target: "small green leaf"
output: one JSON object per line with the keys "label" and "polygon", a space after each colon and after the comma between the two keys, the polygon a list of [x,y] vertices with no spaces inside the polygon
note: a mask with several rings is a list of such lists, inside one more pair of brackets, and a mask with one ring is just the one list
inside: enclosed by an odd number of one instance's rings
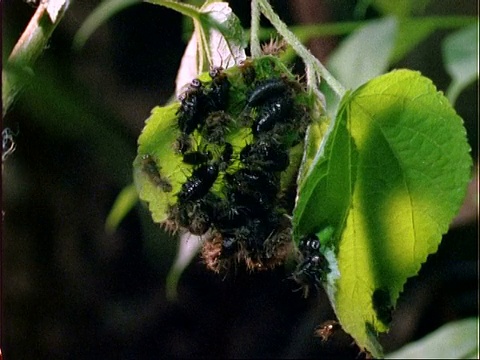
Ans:
{"label": "small green leaf", "polygon": [[322,244],[332,272],[336,275],[327,277],[327,291],[343,328],[352,335],[360,346],[365,348],[377,358],[382,352],[376,338],[377,333],[388,330],[390,314],[407,279],[417,274],[428,255],[436,251],[442,236],[462,203],[470,176],[471,160],[462,120],[458,117],[445,97],[437,92],[431,81],[414,71],[397,70],[372,80],[352,93],[347,94],[342,101],[336,120],[300,190],[294,217],[294,234],[297,241],[300,236],[317,232],[330,225],[334,230],[332,242]]}
{"label": "small green leaf", "polygon": [[446,92],[448,98],[453,104],[464,88],[472,83],[478,76],[478,23],[456,32],[448,36],[444,41],[442,49],[445,66],[449,74],[452,78],[452,82]]}
{"label": "small green leaf", "polygon": [[477,317],[464,319],[448,323],[421,339],[412,343],[406,345],[398,350],[387,355],[385,359],[447,359],[479,359],[478,333],[479,329],[479,319]]}
{"label": "small green leaf", "polygon": [[351,170],[356,170],[356,149],[349,133],[345,122],[338,121],[331,122],[326,134],[325,139],[315,157],[311,162],[311,166],[303,168],[306,173],[299,176],[305,180],[299,184],[300,189],[293,215],[294,238],[297,243],[302,235],[317,233],[327,226],[333,226],[340,231],[347,210],[351,201],[351,189],[355,175]]}
{"label": "small green leaf", "polygon": [[202,245],[202,242],[200,237],[186,233],[181,237],[176,258],[168,273],[166,281],[166,298],[171,301],[176,300],[177,296],[177,289],[180,278],[184,271],[199,252]]}
{"label": "small green leaf", "polygon": [[117,197],[107,218],[105,225],[105,229],[107,233],[112,233],[115,231],[119,224],[125,217],[128,213],[135,205],[138,201],[138,194],[134,184],[131,184],[124,188]]}

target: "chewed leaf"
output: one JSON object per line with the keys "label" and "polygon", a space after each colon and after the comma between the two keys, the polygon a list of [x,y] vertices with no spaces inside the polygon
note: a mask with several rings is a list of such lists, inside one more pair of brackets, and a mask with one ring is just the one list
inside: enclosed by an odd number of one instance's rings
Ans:
{"label": "chewed leaf", "polygon": [[246,57],[245,50],[247,43],[244,31],[238,18],[232,11],[227,2],[214,2],[202,7],[201,23],[204,29],[208,29],[208,53],[210,57],[210,63],[215,66],[220,66],[227,68],[240,64]]}
{"label": "chewed leaf", "polygon": [[177,74],[176,85],[176,93],[179,94],[182,88],[200,73],[208,70],[209,66],[223,67],[225,69],[239,64],[246,59],[245,49],[247,44],[245,38],[245,34],[240,21],[226,2],[210,2],[200,8],[194,19],[195,30],[182,58],[181,65]]}
{"label": "chewed leaf", "polygon": [[391,313],[407,279],[416,275],[428,255],[436,251],[442,237],[462,203],[470,176],[471,162],[465,131],[462,122],[445,97],[435,89],[430,80],[413,71],[397,70],[372,80],[344,98],[331,131],[301,188],[294,216],[295,238],[307,233],[317,232],[328,225],[335,228],[331,244],[324,244],[329,256],[330,268],[338,271],[339,276],[327,277],[326,288],[342,327],[353,336],[359,345],[378,357],[383,353],[376,339],[377,333],[387,331]]}
{"label": "chewed leaf", "polygon": [[179,107],[180,103],[175,103],[165,107],[157,107],[152,110],[151,116],[147,119],[145,128],[139,138],[138,154],[134,162],[134,179],[140,199],[147,202],[153,218],[154,222],[163,222],[168,218],[168,208],[176,202],[176,194],[180,190],[181,184],[186,178],[186,173],[181,171],[182,157],[175,152],[172,147],[179,135],[178,127],[176,127],[177,118],[176,113]]}

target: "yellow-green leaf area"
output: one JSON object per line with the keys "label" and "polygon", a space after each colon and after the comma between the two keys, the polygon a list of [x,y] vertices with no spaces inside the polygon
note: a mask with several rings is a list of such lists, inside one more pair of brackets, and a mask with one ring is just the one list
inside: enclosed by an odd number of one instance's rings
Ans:
{"label": "yellow-green leaf area", "polygon": [[406,70],[398,70],[379,77],[369,82],[351,94],[342,104],[337,121],[346,125],[355,145],[357,160],[351,171],[356,173],[352,186],[351,201],[343,231],[335,244],[340,275],[335,284],[330,284],[335,289],[333,302],[339,319],[344,329],[354,337],[359,345],[364,347],[376,357],[381,355],[381,350],[376,341],[376,333],[388,330],[390,314],[407,279],[417,273],[429,254],[436,252],[442,237],[463,201],[471,170],[471,159],[462,120],[455,112],[448,101],[434,86],[431,81],[417,72]]}
{"label": "yellow-green leaf area", "polygon": [[311,147],[307,141],[307,153],[306,160],[301,172],[297,202],[293,213],[294,239],[297,243],[302,236],[315,234],[327,227],[332,226],[335,230],[335,237],[339,236],[338,232],[342,230],[345,216],[351,202],[351,188],[354,181],[356,165],[356,150],[345,121],[331,122],[326,132],[319,126],[311,127],[309,137],[313,138],[314,145],[325,136],[325,140],[321,142],[316,154],[311,160]]}
{"label": "yellow-green leaf area", "polygon": [[182,164],[182,156],[173,150],[173,145],[180,134],[177,125],[177,117],[176,113],[181,103],[177,102],[164,107],[154,107],[138,140],[138,154],[134,162],[134,179],[140,199],[148,203],[154,222],[164,222],[167,218],[169,206],[176,202],[176,195],[179,191],[188,174]]}

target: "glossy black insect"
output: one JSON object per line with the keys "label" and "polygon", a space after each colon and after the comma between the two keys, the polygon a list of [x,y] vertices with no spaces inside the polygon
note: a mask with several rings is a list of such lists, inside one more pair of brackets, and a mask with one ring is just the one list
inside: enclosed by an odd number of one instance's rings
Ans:
{"label": "glossy black insect", "polygon": [[194,169],[189,179],[183,184],[181,189],[177,196],[180,202],[184,202],[197,200],[201,198],[207,194],[210,189],[217,178],[219,169],[217,164],[204,164]]}
{"label": "glossy black insect", "polygon": [[275,195],[271,194],[267,194],[260,191],[252,190],[252,189],[245,191],[245,189],[239,190],[233,189],[228,195],[230,203],[237,208],[239,212],[245,216],[245,218],[256,218],[267,219],[271,211],[273,211],[275,203]]}
{"label": "glossy black insect", "polygon": [[275,98],[281,97],[286,94],[289,89],[288,85],[283,79],[279,78],[273,78],[271,79],[263,80],[258,83],[254,90],[252,90],[247,99],[247,107],[254,107],[262,105],[268,101]]}
{"label": "glossy black insect", "polygon": [[267,171],[283,171],[289,166],[289,156],[288,151],[284,145],[265,139],[261,139],[253,143],[245,146],[240,153],[240,159],[247,167]]}
{"label": "glossy black insect", "polygon": [[306,257],[296,268],[291,277],[294,280],[301,286],[299,290],[303,288],[304,296],[307,297],[311,288],[318,289],[319,286],[323,277],[323,271],[325,259],[320,255],[315,255]]}
{"label": "glossy black insect", "polygon": [[223,68],[219,67],[214,67],[210,70],[209,75],[211,76],[212,80],[210,91],[208,94],[209,104],[209,111],[226,110],[228,104],[229,92],[231,86],[226,74],[223,72]]}
{"label": "glossy black insect", "polygon": [[179,129],[185,134],[190,134],[197,128],[201,127],[207,111],[208,100],[205,94],[202,82],[195,78],[188,87],[186,91],[179,96],[181,103],[180,107],[177,111]]}
{"label": "glossy black insect", "polygon": [[[241,203],[249,200],[247,195],[256,197],[258,201],[262,201],[266,203],[273,201],[278,193],[280,184],[279,177],[272,173],[245,168],[239,170],[232,174],[226,174],[225,177],[228,187],[232,191],[231,195],[236,195],[236,203],[244,205]],[[244,199],[241,198],[245,195]]]}
{"label": "glossy black insect", "polygon": [[287,95],[282,97],[276,98],[266,103],[260,107],[259,113],[254,122],[252,126],[252,131],[255,135],[266,132],[272,130],[275,125],[280,122],[286,122],[290,117],[293,106],[293,99]]}
{"label": "glossy black insect", "polygon": [[212,222],[213,226],[221,233],[230,233],[234,231],[234,229],[246,224],[247,218],[249,217],[249,213],[248,208],[238,204],[233,200],[231,198],[231,193],[227,193],[227,198],[223,199],[217,205],[214,209],[214,214]]}
{"label": "glossy black insect", "polygon": [[172,185],[168,180],[161,176],[160,172],[154,159],[149,155],[147,154],[142,156],[141,163],[141,170],[146,174],[150,181],[160,188],[165,192],[172,192]]}
{"label": "glossy black insect", "polygon": [[194,151],[192,152],[184,153],[183,158],[183,162],[190,165],[199,165],[207,163],[208,161],[212,159],[212,155],[210,151],[200,152],[202,151]]}
{"label": "glossy black insect", "polygon": [[320,241],[316,235],[310,235],[312,236],[307,236],[302,238],[299,242],[298,248],[304,259],[315,255],[319,255],[320,253]]}
{"label": "glossy black insect", "polygon": [[273,230],[265,224],[261,219],[253,218],[248,221],[246,225],[237,229],[236,235],[238,240],[239,238],[244,245],[247,251],[252,252],[260,253],[263,248],[264,243],[267,238],[271,232]]}

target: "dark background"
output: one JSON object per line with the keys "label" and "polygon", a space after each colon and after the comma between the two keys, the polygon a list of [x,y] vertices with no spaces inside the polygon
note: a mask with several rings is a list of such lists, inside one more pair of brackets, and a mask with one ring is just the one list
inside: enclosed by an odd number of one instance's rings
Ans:
{"label": "dark background", "polygon": [[[224,278],[208,271],[197,257],[180,279],[178,301],[168,302],[165,295],[165,278],[176,254],[177,240],[168,236],[154,223],[141,203],[128,215],[114,234],[105,234],[104,222],[114,200],[123,187],[132,182],[132,164],[136,151],[136,141],[151,109],[166,102],[173,92],[175,77],[185,45],[182,17],[173,11],[149,4],[139,4],[120,13],[99,29],[78,54],[71,50],[72,37],[98,1],[75,1],[71,6],[35,67],[36,76],[3,120],[3,126],[18,132],[16,152],[7,159],[2,170],[2,307],[1,348],[6,359],[106,358],[139,359],[177,357],[273,358],[338,357],[356,358],[358,352],[347,335],[339,331],[327,344],[312,336],[314,326],[335,317],[323,291],[304,300],[284,268],[249,275],[241,268]],[[447,322],[478,314],[478,231],[474,208],[444,238],[437,254],[432,255],[417,277],[408,281],[395,313],[390,333],[382,338],[386,351],[393,350],[432,331]],[[272,2],[286,23],[321,22],[353,19],[355,2],[351,1],[292,1]],[[420,70],[443,91],[450,81],[441,61],[441,41],[448,32],[438,30],[396,66]],[[4,61],[35,10],[23,1],[3,1],[3,57]],[[463,92],[455,108],[464,119],[475,160],[478,155],[478,86],[477,82]],[[478,15],[475,1],[434,1],[426,10],[426,14],[451,15]],[[322,60],[340,39],[324,38],[309,45]],[[229,1],[245,27],[249,28],[249,1]],[[371,18],[379,15],[370,8],[365,16]]]}

